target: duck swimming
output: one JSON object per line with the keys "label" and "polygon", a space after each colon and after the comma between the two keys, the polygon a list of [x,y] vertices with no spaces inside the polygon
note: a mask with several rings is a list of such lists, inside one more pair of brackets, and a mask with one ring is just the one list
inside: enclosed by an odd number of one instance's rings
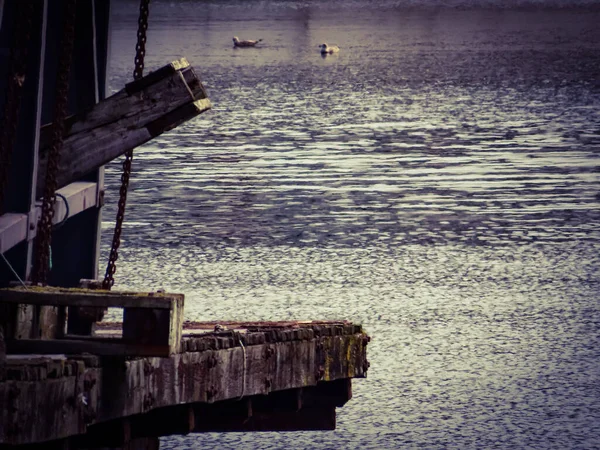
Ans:
{"label": "duck swimming", "polygon": [[235,47],[253,47],[257,44],[262,41],[262,39],[254,40],[241,40],[236,36],[233,37],[233,42]]}
{"label": "duck swimming", "polygon": [[337,46],[330,46],[326,43],[324,43],[319,46],[321,54],[330,54],[339,52],[339,47]]}

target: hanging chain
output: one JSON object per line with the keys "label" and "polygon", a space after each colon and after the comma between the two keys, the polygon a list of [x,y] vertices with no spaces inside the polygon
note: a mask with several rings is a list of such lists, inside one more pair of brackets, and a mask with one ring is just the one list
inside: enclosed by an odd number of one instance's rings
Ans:
{"label": "hanging chain", "polygon": [[146,34],[148,27],[149,6],[150,0],[141,0],[140,5],[140,10],[138,22],[137,40],[136,47],[136,53],[134,61],[134,67],[133,76],[134,80],[142,79],[144,67],[144,60],[146,52],[145,48],[147,37],[146,39]]}
{"label": "hanging chain", "polygon": [[67,114],[69,91],[69,78],[74,44],[76,9],[76,0],[66,0],[61,48],[59,56],[56,86],[56,94],[52,127],[52,143],[49,149],[42,205],[42,212],[38,227],[36,257],[33,276],[33,283],[46,283],[49,268],[51,237],[52,239],[52,223],[54,215],[54,204],[56,200],[55,192],[57,187],[56,178],[64,136],[65,120]]}
{"label": "hanging chain", "polygon": [[3,123],[0,138],[0,214],[4,213],[4,198],[8,182],[11,159],[16,139],[19,113],[24,82],[26,73],[28,48],[31,35],[34,11],[34,0],[16,3],[16,18],[12,45],[10,51],[9,69],[6,88]]}
{"label": "hanging chain", "polygon": [[[120,244],[120,239],[124,218],[128,188],[133,156],[133,150],[125,152],[125,159],[123,163],[123,172],[121,178],[121,183],[117,214],[110,255],[104,279],[101,287],[106,290],[110,290],[114,284],[114,275],[116,271],[116,262],[118,258],[118,251]],[[136,51],[133,75],[135,81],[143,77],[146,39],[146,34],[148,26],[149,4],[151,0],[141,0],[138,25]]]}

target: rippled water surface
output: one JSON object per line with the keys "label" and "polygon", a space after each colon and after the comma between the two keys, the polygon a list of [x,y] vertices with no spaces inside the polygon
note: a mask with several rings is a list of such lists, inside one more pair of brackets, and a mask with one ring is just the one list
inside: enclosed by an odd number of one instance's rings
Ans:
{"label": "rippled water surface", "polygon": [[[335,1],[152,2],[146,62],[150,71],[185,55],[204,81],[214,109],[137,149],[116,279],[117,289],[163,288],[186,294],[186,318],[202,320],[347,319],[362,323],[371,336],[368,379],[354,381],[354,398],[339,411],[336,432],[202,434],[162,438],[162,448],[320,448],[474,448],[600,449],[600,313],[598,280],[600,240],[600,9],[424,9],[399,7],[390,2]],[[120,3],[114,11],[110,89],[117,92],[131,77],[137,15],[135,3]],[[107,255],[121,168],[118,161],[107,167],[103,251]],[[232,36],[264,39],[261,48],[233,49]],[[321,58],[317,47],[322,41],[341,46],[340,54]]]}

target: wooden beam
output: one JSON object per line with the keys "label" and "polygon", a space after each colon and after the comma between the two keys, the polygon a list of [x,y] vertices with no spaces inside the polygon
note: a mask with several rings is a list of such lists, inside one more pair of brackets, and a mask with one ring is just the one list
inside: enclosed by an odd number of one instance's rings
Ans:
{"label": "wooden beam", "polygon": [[0,303],[64,306],[93,307],[145,308],[175,310],[178,304],[183,302],[184,294],[168,293],[149,293],[89,290],[74,288],[46,287],[32,287],[17,287],[0,289]]}
{"label": "wooden beam", "polygon": [[[131,435],[134,438],[147,437],[156,437],[170,435],[186,435],[193,431],[195,426],[195,414],[194,405],[190,404],[185,404],[154,410],[146,414],[135,415],[130,418],[131,428]],[[248,403],[245,399],[242,403]]]}
{"label": "wooden beam", "polygon": [[[168,65],[127,86],[119,92],[95,105],[89,110],[69,118],[56,179],[58,187],[65,186],[123,154],[211,108],[211,104],[201,83],[194,70],[184,58]],[[41,149],[36,191],[37,199],[43,195],[47,162],[47,149],[51,143],[51,128],[49,124],[42,128],[40,148]]]}
{"label": "wooden beam", "polygon": [[258,412],[253,410],[253,416],[243,423],[233,423],[224,416],[220,422],[213,421],[206,423],[198,423],[193,432],[211,432],[218,431],[222,432],[291,431],[312,431],[335,430],[336,426],[336,412],[335,407],[327,405],[315,408],[304,408],[298,411],[285,411],[281,412],[265,411]]}
{"label": "wooden beam", "polygon": [[[316,399],[312,394],[304,394],[304,390],[313,391],[314,387],[295,389],[273,392],[268,395],[256,395],[240,401],[226,401],[213,404],[194,404],[195,420],[195,426],[191,432],[238,432],[263,431],[335,430],[335,405],[325,397],[323,401],[311,401],[309,405],[304,406],[300,403],[299,399],[306,395]],[[319,391],[325,391],[323,386]]]}
{"label": "wooden beam", "polygon": [[43,381],[49,379],[58,379],[67,376],[74,375],[80,371],[73,369],[73,365],[68,363],[65,355],[33,355],[7,355],[6,366],[8,373],[7,377],[13,381]]}
{"label": "wooden beam", "polygon": [[[125,356],[167,356],[180,352],[182,347],[182,332],[184,296],[180,294],[148,293],[138,293],[83,289],[30,286],[0,289],[0,303],[16,305],[27,304],[49,307],[60,317],[56,327],[45,326],[44,329],[56,331],[40,334],[43,340],[31,339],[8,339],[8,353],[78,353],[87,352],[100,355]],[[54,339],[63,337],[65,317],[56,306],[62,307],[96,308],[119,307],[124,308],[124,317],[122,339],[87,338],[83,336],[70,336],[72,339]],[[50,317],[46,322],[50,325]]]}
{"label": "wooden beam", "polygon": [[126,356],[141,356],[167,357],[173,353],[168,345],[148,345],[142,344],[126,343],[119,339],[82,339],[57,339],[51,340],[29,339],[14,339],[6,341],[7,353],[11,354],[73,354],[88,353],[96,355],[121,357]]}
{"label": "wooden beam", "polygon": [[[18,364],[18,359],[26,357],[8,355],[12,367],[0,385],[0,430],[11,430],[11,436],[0,436],[0,444],[41,442],[35,439],[58,439],[83,426],[94,427],[106,422],[124,420],[135,424],[131,438],[156,435],[163,432],[212,431],[244,431],[332,429],[335,425],[335,408],[345,404],[351,397],[351,377],[366,375],[365,333],[351,334],[351,325],[341,328],[343,334],[337,335],[338,325],[332,325],[328,331],[324,323],[317,327],[321,334],[332,334],[304,340],[301,333],[274,333],[272,341],[241,347],[237,338],[226,344],[238,346],[219,349],[216,336],[196,338],[214,342],[216,349],[177,354],[166,357],[127,358],[121,357],[77,357],[76,363],[68,354],[81,348],[52,348],[67,357],[30,355],[30,364]],[[49,408],[44,390],[53,383],[65,383],[74,377],[78,380],[76,386],[70,384],[71,404],[77,398],[78,415],[69,416],[64,422],[61,407]],[[320,381],[321,371],[317,366],[323,359],[328,378]],[[45,408],[51,417],[39,416],[40,408]],[[97,345],[104,341],[89,339]],[[260,330],[249,334],[265,333]],[[332,346],[331,339],[339,342]],[[57,370],[49,370],[57,364]],[[247,342],[255,341],[248,336]]]}
{"label": "wooden beam", "polygon": [[[90,208],[99,206],[100,201],[97,183],[91,182],[74,182],[56,191],[58,195],[55,205],[55,214],[53,218],[53,225],[61,222],[67,215],[68,209],[68,217],[72,217]],[[37,218],[41,213],[41,205],[37,204],[30,218],[27,214],[8,213],[0,216],[0,253],[4,253],[21,242],[26,240],[31,241],[36,235]]]}
{"label": "wooden beam", "polygon": [[347,403],[352,397],[352,378],[340,378],[327,382],[320,382],[315,386],[307,387],[302,390],[302,401],[303,407],[317,407],[325,404],[337,407],[341,407]]}
{"label": "wooden beam", "polygon": [[175,301],[171,303],[172,308],[168,310],[164,309],[132,308],[124,308],[123,330],[122,337],[124,342],[142,344],[155,346],[160,345],[167,345],[170,350],[170,354],[180,353],[182,346],[183,305],[183,301]]}
{"label": "wooden beam", "polygon": [[[272,392],[317,385],[319,378],[318,358],[323,357],[330,361],[325,363],[329,381],[347,378],[349,372],[364,377],[365,355],[361,335],[336,336],[342,343],[336,347],[324,345],[326,338],[313,339],[309,341],[290,341],[230,348],[220,350],[182,353],[170,357],[128,361],[122,376],[122,383],[132,389],[132,395],[124,396],[120,390],[111,393],[107,388],[104,392],[108,400],[102,403],[111,406],[110,410],[99,411],[99,418],[112,419],[116,410],[132,415],[146,412],[153,409],[185,402],[196,402],[213,403],[247,396],[268,394]],[[339,402],[341,397],[337,393],[334,401]],[[316,351],[324,346],[322,354]],[[173,380],[166,384],[164,380]],[[345,352],[338,355],[338,351]],[[210,340],[215,338],[205,337]]]}
{"label": "wooden beam", "polygon": [[25,382],[7,381],[0,383],[0,402],[3,406],[0,410],[0,444],[21,444],[48,441],[86,432],[85,423],[80,419],[81,399],[75,394],[83,390],[83,379],[76,376],[71,376],[41,382]]}
{"label": "wooden beam", "polygon": [[[0,253],[4,253],[19,243],[26,240],[28,236],[28,226],[30,222],[26,214],[7,213],[0,216]],[[34,228],[36,223],[32,221]]]}
{"label": "wooden beam", "polygon": [[6,367],[7,363],[6,362],[7,358],[6,351],[6,347],[4,335],[4,327],[2,323],[0,323],[0,383],[5,379],[6,371]]}

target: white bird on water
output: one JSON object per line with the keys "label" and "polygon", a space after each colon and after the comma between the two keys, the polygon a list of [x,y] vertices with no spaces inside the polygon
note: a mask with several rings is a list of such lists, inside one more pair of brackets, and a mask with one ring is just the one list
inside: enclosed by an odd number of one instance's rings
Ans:
{"label": "white bird on water", "polygon": [[339,47],[334,45],[335,46],[330,46],[326,43],[324,43],[319,46],[321,54],[330,54],[339,52]]}
{"label": "white bird on water", "polygon": [[253,47],[257,44],[262,41],[262,39],[254,40],[241,40],[236,36],[233,37],[233,42],[235,47]]}

